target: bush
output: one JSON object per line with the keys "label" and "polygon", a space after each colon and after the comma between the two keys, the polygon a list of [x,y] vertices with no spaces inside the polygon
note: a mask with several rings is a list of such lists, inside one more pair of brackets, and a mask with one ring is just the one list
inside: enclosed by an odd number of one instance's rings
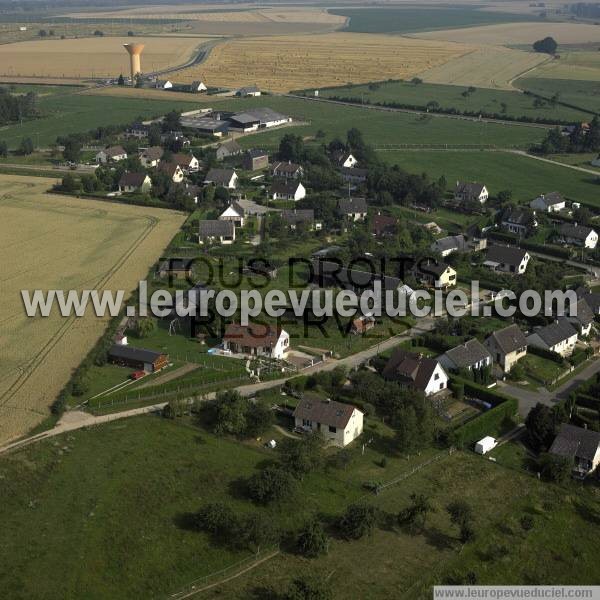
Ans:
{"label": "bush", "polygon": [[545,479],[559,483],[565,482],[570,476],[573,464],[570,460],[565,457],[563,457],[551,454],[542,454],[540,457],[539,464],[540,472]]}
{"label": "bush", "polygon": [[251,476],[247,483],[248,494],[251,499],[257,502],[265,504],[276,501],[279,501],[292,495],[295,488],[295,482],[293,477],[286,471],[278,467],[268,467]]}
{"label": "bush", "polygon": [[520,519],[520,524],[523,530],[526,531],[530,531],[534,526],[534,522],[533,518],[529,515],[523,515]]}
{"label": "bush", "polygon": [[228,505],[218,502],[205,504],[195,515],[195,522],[198,529],[211,534],[226,542],[233,540],[238,536],[240,528],[240,523],[236,515]]}
{"label": "bush", "polygon": [[320,522],[316,520],[312,520],[305,525],[298,535],[296,543],[299,552],[304,556],[310,558],[314,558],[328,553],[329,540]]}
{"label": "bush", "polygon": [[301,440],[286,438],[279,443],[279,452],[281,464],[286,471],[294,475],[299,477],[316,469],[320,468],[323,462],[323,451],[324,439],[317,433],[313,433],[304,436]]}
{"label": "bush", "polygon": [[347,507],[345,512],[340,518],[338,522],[338,528],[341,535],[347,539],[360,539],[366,535],[370,535],[374,529],[376,522],[376,509],[372,506],[364,504],[353,504]]}

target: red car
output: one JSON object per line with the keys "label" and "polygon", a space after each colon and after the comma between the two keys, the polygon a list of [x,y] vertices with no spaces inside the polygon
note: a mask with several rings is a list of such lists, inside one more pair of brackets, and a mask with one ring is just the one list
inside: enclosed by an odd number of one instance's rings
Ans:
{"label": "red car", "polygon": [[145,371],[141,370],[139,370],[132,373],[131,372],[130,378],[133,380],[138,380],[145,376]]}

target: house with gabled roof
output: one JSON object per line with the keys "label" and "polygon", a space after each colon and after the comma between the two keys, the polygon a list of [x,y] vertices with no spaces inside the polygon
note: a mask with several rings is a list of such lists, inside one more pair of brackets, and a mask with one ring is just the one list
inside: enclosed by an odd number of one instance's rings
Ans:
{"label": "house with gabled roof", "polygon": [[520,207],[512,207],[506,209],[501,216],[500,224],[501,228],[507,231],[524,237],[529,235],[538,225],[534,212],[529,209]]}
{"label": "house with gabled roof", "polygon": [[596,472],[600,462],[600,432],[575,426],[570,424],[563,423],[552,445],[549,450],[550,454],[564,458],[568,460],[572,463],[572,476],[576,478],[581,479]]}
{"label": "house with gabled roof", "polygon": [[505,328],[495,331],[485,339],[484,344],[492,356],[494,362],[500,366],[505,373],[509,373],[516,363],[527,354],[527,339],[516,323]]}
{"label": "house with gabled roof", "polygon": [[560,193],[556,191],[545,194],[542,194],[530,202],[529,206],[531,209],[545,213],[554,213],[565,209],[566,203],[564,199]]}
{"label": "house with gabled roof", "polygon": [[147,168],[151,168],[156,167],[159,163],[164,153],[164,149],[159,146],[151,146],[141,152],[139,157],[141,163],[143,167]]}
{"label": "house with gabled roof", "polygon": [[354,157],[352,153],[346,151],[342,151],[335,154],[334,157],[335,162],[337,162],[338,166],[342,168],[355,168],[358,164],[358,160]]}
{"label": "house with gabled roof", "polygon": [[173,183],[181,183],[184,178],[184,173],[181,167],[175,162],[171,162],[161,161],[157,167],[157,171],[166,174]]}
{"label": "house with gabled roof", "polygon": [[444,290],[457,284],[457,273],[455,269],[449,265],[440,261],[436,262],[429,260],[415,264],[411,270],[415,278],[424,285],[438,289]]}
{"label": "house with gabled roof", "polygon": [[223,245],[232,244],[235,240],[235,227],[234,222],[222,220],[200,220],[198,233],[199,235],[199,244],[210,243],[219,243]]}
{"label": "house with gabled roof", "polygon": [[204,180],[204,185],[212,185],[224,187],[228,189],[236,189],[237,185],[238,177],[234,169],[225,169],[211,168],[208,172]]}
{"label": "house with gabled roof", "polygon": [[179,153],[175,153],[172,157],[172,162],[176,163],[185,173],[193,173],[198,171],[200,167],[200,162],[193,154]]}
{"label": "house with gabled roof", "polygon": [[367,181],[368,173],[368,169],[355,167],[340,167],[339,172],[343,181],[347,183],[356,184],[361,184]]}
{"label": "house with gabled roof", "polygon": [[484,204],[487,200],[489,196],[489,192],[484,184],[476,182],[457,181],[454,193],[454,200],[458,203],[480,202],[480,204]]}
{"label": "house with gabled roof", "polygon": [[279,177],[289,179],[298,179],[302,178],[304,174],[304,170],[302,166],[291,162],[274,162],[271,167],[271,175],[274,177]]}
{"label": "house with gabled roof", "polygon": [[437,359],[447,371],[456,371],[465,370],[470,371],[479,370],[491,366],[493,362],[492,356],[486,347],[474,338],[447,351]]}
{"label": "house with gabled roof", "polygon": [[497,245],[488,247],[485,260],[483,265],[495,271],[500,271],[513,274],[520,275],[526,272],[527,266],[530,259],[529,253],[525,250],[512,246],[502,246]]}
{"label": "house with gabled roof", "polygon": [[562,223],[559,228],[559,236],[565,244],[591,249],[596,248],[598,241],[598,233],[591,227],[581,225],[568,223]]}
{"label": "house with gabled roof", "polygon": [[250,323],[246,326],[236,323],[232,323],[227,326],[223,339],[223,349],[234,354],[240,354],[248,356],[265,356],[280,360],[284,359],[290,348],[290,338],[288,333],[280,327],[276,327],[266,324],[258,324]]}
{"label": "house with gabled roof", "polygon": [[443,258],[455,252],[465,252],[468,248],[467,242],[464,235],[457,235],[455,236],[448,236],[435,240],[430,246],[431,251],[439,253]]}
{"label": "house with gabled roof", "polygon": [[244,225],[244,219],[245,215],[244,210],[238,203],[234,201],[222,212],[218,219],[224,221],[229,221],[233,222],[236,226],[243,227]]}
{"label": "house with gabled roof", "polygon": [[269,196],[274,200],[290,200],[297,201],[306,197],[306,190],[300,181],[292,180],[274,180],[270,187]]}
{"label": "house with gabled roof", "polygon": [[[590,335],[592,326],[594,322],[594,312],[588,303],[584,298],[580,298],[577,302],[576,307],[576,315],[570,315],[567,317],[569,321],[575,328],[581,337],[586,337]],[[600,294],[598,294],[598,300],[600,304]]]}
{"label": "house with gabled roof", "polygon": [[250,97],[248,96],[256,97],[261,96],[261,90],[255,85],[247,86],[239,88],[235,93],[236,96],[245,97]]}
{"label": "house with gabled roof", "polygon": [[101,164],[105,164],[109,162],[118,162],[127,159],[128,156],[126,151],[120,144],[115,146],[110,146],[98,152],[95,157],[96,161]]}
{"label": "house with gabled roof", "polygon": [[120,192],[128,193],[139,192],[145,193],[150,191],[152,187],[152,182],[149,176],[145,173],[124,173],[121,177],[118,184],[119,193]]}
{"label": "house with gabled roof", "polygon": [[206,92],[208,88],[207,87],[202,81],[195,81],[191,83],[189,87],[189,91],[193,93],[197,93]]}
{"label": "house with gabled roof", "polygon": [[322,225],[320,222],[315,223],[314,209],[285,209],[281,211],[280,215],[283,221],[290,229],[295,230],[300,226],[304,226],[309,230],[315,229],[320,230]]}
{"label": "house with gabled roof", "polygon": [[371,234],[376,237],[383,237],[392,235],[397,231],[398,219],[395,217],[387,215],[378,214],[373,216],[370,226]]}
{"label": "house with gabled roof", "polygon": [[219,145],[216,151],[216,157],[219,161],[232,156],[236,156],[242,153],[242,148],[235,140],[231,140]]}
{"label": "house with gabled roof", "polygon": [[537,347],[559,354],[564,357],[568,357],[573,353],[578,337],[577,331],[566,317],[561,317],[550,324],[542,327],[536,328],[531,334],[527,336],[527,345]]}
{"label": "house with gabled roof", "polygon": [[323,399],[310,393],[305,393],[298,403],[294,413],[295,428],[299,431],[318,432],[323,436],[325,440],[338,447],[345,447],[361,435],[363,428],[363,413],[355,406],[327,399]]}
{"label": "house with gabled roof", "polygon": [[366,219],[368,212],[368,207],[366,199],[361,197],[362,198],[343,198],[338,201],[337,211],[340,216],[352,222],[364,221]]}
{"label": "house with gabled roof", "polygon": [[576,291],[577,297],[585,302],[588,306],[594,315],[600,315],[600,293],[596,292],[592,292],[590,289],[583,286],[580,286]]}
{"label": "house with gabled roof", "polygon": [[267,152],[258,148],[254,148],[248,150],[244,155],[242,161],[242,166],[245,170],[254,171],[269,167],[269,156]]}
{"label": "house with gabled roof", "polygon": [[414,388],[422,392],[426,396],[431,396],[447,389],[449,378],[442,366],[437,360],[416,354],[398,347],[391,355],[382,372],[383,377]]}

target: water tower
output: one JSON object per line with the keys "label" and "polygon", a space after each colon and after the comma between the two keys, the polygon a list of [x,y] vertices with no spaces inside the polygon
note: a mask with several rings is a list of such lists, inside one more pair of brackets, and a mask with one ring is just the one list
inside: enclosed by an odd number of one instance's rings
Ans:
{"label": "water tower", "polygon": [[141,64],[140,57],[145,45],[138,43],[134,43],[132,44],[124,44],[125,49],[126,49],[130,56],[131,80],[132,84],[135,84],[135,78],[137,74],[141,73]]}

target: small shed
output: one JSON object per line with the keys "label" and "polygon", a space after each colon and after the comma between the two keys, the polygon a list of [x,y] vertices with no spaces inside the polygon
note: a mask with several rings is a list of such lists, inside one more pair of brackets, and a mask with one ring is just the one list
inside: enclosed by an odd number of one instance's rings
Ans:
{"label": "small shed", "polygon": [[479,454],[484,455],[495,448],[497,444],[497,442],[494,438],[490,436],[486,436],[477,442],[476,443],[474,448],[475,452]]}

